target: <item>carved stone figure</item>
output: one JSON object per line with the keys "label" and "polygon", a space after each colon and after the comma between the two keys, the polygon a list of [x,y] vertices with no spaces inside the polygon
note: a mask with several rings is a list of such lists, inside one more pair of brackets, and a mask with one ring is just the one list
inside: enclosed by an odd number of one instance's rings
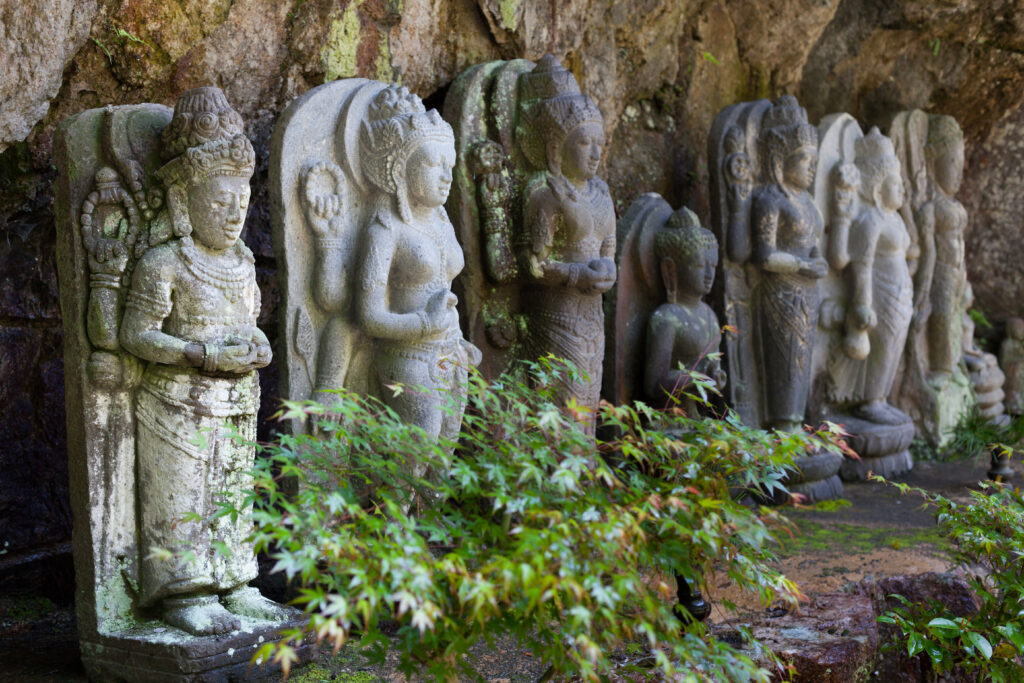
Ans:
{"label": "carved stone figure", "polygon": [[[259,397],[257,370],[271,362],[271,346],[256,324],[260,303],[252,254],[239,238],[245,218],[255,157],[240,120],[219,89],[207,87],[184,92],[173,112],[159,105],[138,105],[83,112],[62,123],[57,133],[59,257],[65,327],[69,437],[74,500],[79,623],[85,667],[98,678],[179,680],[178,675],[245,670],[255,640],[271,633],[294,613],[266,599],[246,584],[257,576],[250,517],[244,513]],[[214,517],[222,501],[243,510],[243,515]],[[148,653],[145,662],[133,661],[133,653]]]}
{"label": "carved stone figure", "polygon": [[901,376],[897,379],[891,397],[891,402],[912,417],[921,436],[934,446],[941,446],[947,441],[959,416],[973,404],[970,383],[960,363],[962,355],[962,322],[966,281],[964,237],[967,221],[966,211],[954,197],[962,181],[964,157],[963,134],[954,118],[915,110],[897,114],[889,132],[903,167],[904,182],[908,200],[902,212],[919,260],[911,266],[914,271],[914,313]]}
{"label": "carved stone figure", "polygon": [[[829,267],[821,252],[822,218],[810,192],[815,179],[818,141],[816,128],[807,123],[806,113],[792,96],[782,96],[773,103],[767,100],[730,105],[716,117],[709,140],[709,164],[712,169],[712,226],[721,244],[722,276],[714,294],[715,305],[727,324],[738,332],[727,338],[725,354],[729,379],[726,396],[747,424],[784,430],[799,430],[805,422],[820,301],[819,286]],[[841,457],[824,452],[799,463],[805,481],[794,481],[790,487],[817,499],[838,496],[842,489],[837,474]]]}
{"label": "carved stone figure", "polygon": [[965,311],[962,318],[963,359],[978,405],[979,414],[995,424],[1006,424],[1010,419],[1006,412],[1004,404],[1004,383],[1006,378],[995,355],[981,350],[975,342],[975,324],[968,312],[974,301],[972,286],[968,283],[965,288],[964,301]]}
{"label": "carved stone figure", "polygon": [[1018,318],[1010,318],[1006,323],[1006,337],[1000,346],[999,359],[999,364],[1005,376],[1005,382],[1003,387],[1005,394],[1005,411],[1014,416],[1024,414],[1024,319]]}
{"label": "carved stone figure", "polygon": [[[600,390],[604,350],[602,294],[615,283],[615,214],[606,183],[596,176],[604,143],[603,119],[593,101],[581,93],[574,76],[549,55],[536,64],[523,60],[477,65],[458,77],[446,98],[445,113],[455,128],[460,161],[451,206],[467,258],[467,271],[462,283],[470,339],[483,349],[485,373],[501,372],[516,358],[535,358],[551,354],[571,361],[581,374],[579,381],[566,380],[561,395],[590,410],[585,426],[592,432]],[[518,268],[511,266],[509,255],[518,252]]]}
{"label": "carved stone figure", "polygon": [[913,288],[907,259],[911,241],[899,211],[905,199],[900,164],[891,141],[874,128],[865,137],[856,121],[846,113],[827,116],[819,125],[819,168],[815,186],[816,201],[827,219],[826,249],[830,270],[822,285],[823,302],[819,325],[823,332],[816,349],[816,369],[824,377],[824,400],[813,402],[821,408],[812,412],[816,421],[826,419],[842,424],[851,435],[850,444],[862,459],[843,461],[843,478],[865,478],[870,471],[893,477],[913,467],[908,448],[916,432],[910,417],[888,403],[913,313]]}
{"label": "carved stone figure", "polygon": [[[296,399],[314,398],[339,387],[379,396],[405,420],[421,427],[431,436],[457,437],[463,414],[442,410],[448,394],[464,392],[467,367],[479,361],[479,351],[462,337],[451,283],[464,266],[463,256],[444,208],[452,180],[455,153],[452,129],[434,110],[427,112],[419,98],[401,86],[350,78],[316,87],[289,105],[275,129],[271,154],[271,184],[276,252],[280,254],[287,356],[281,377],[286,397]],[[393,385],[405,385],[400,393],[386,388]]]}
{"label": "carved stone figure", "polygon": [[[701,226],[696,215],[684,206],[674,213],[661,196],[650,192],[637,199],[618,222],[617,231],[619,276],[607,325],[606,342],[612,351],[613,367],[606,380],[606,393],[617,404],[627,404],[638,398],[657,408],[665,407],[671,397],[692,389],[693,374],[698,373],[712,379],[719,388],[724,386],[726,378],[720,362],[721,333],[717,315],[702,298],[711,292],[719,257],[717,241],[712,233]],[[696,588],[677,575],[678,603],[696,618],[702,620],[710,614],[710,606]],[[696,417],[704,412],[689,399],[682,400],[690,416]]]}

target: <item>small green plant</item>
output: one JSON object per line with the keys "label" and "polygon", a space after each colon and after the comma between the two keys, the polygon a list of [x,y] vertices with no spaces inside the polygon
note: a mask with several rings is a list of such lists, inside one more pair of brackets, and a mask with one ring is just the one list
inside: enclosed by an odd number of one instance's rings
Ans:
{"label": "small green plant", "polygon": [[898,483],[886,482],[904,492],[921,496],[934,510],[941,530],[954,544],[953,556],[957,563],[970,570],[970,585],[980,600],[980,609],[972,616],[954,615],[945,604],[934,601],[924,604],[913,604],[901,596],[894,596],[902,605],[879,617],[879,621],[895,625],[901,633],[908,655],[927,654],[937,675],[947,673],[957,667],[980,680],[999,682],[1020,681],[1021,659],[1024,654],[1024,569],[1024,499],[1019,490],[1000,484],[981,483],[982,491],[972,491],[969,503],[955,502],[940,495]]}
{"label": "small green plant", "polygon": [[[552,388],[573,370],[547,359],[529,367],[528,378],[508,374],[492,382],[470,373],[467,408],[458,444],[430,438],[375,399],[339,391],[335,404],[287,403],[281,418],[306,421],[316,436],[284,435],[266,448],[255,473],[255,542],[298,587],[297,605],[305,611],[309,623],[262,647],[257,656],[291,665],[295,645],[308,632],[337,648],[358,636],[362,653],[381,662],[390,647],[399,650],[400,669],[450,681],[477,677],[464,655],[473,643],[508,634],[550,666],[541,681],[558,674],[604,680],[615,670],[614,653],[642,647],[651,652],[657,671],[674,681],[769,681],[770,673],[749,657],[710,637],[705,627],[676,613],[672,572],[699,583],[713,563],[741,588],[759,595],[766,606],[774,600],[796,601],[799,589],[770,566],[775,533],[787,523],[777,510],[755,505],[748,494],[779,491],[794,456],[814,447],[833,447],[817,435],[768,433],[743,427],[733,415],[721,420],[691,418],[677,408],[661,414],[642,404],[601,408],[599,428],[617,436],[598,445],[580,428],[578,405],[558,406]],[[698,378],[694,392],[713,389],[710,380]],[[453,398],[445,410],[459,410]]]}
{"label": "small green plant", "polygon": [[944,459],[953,461],[973,458],[986,452],[1000,457],[1009,458],[1024,437],[1024,418],[1017,416],[1002,424],[984,416],[975,408],[962,414],[952,431],[952,437],[946,448]]}

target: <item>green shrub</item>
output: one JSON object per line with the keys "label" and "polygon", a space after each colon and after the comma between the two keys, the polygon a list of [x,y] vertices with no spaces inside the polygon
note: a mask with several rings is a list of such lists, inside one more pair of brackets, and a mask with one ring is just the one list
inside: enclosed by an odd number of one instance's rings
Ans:
{"label": "green shrub", "polygon": [[699,583],[712,564],[765,602],[797,599],[797,587],[771,568],[773,534],[786,523],[776,510],[752,504],[747,492],[778,492],[794,456],[824,443],[817,435],[777,434],[744,428],[733,415],[721,420],[689,418],[677,408],[664,415],[643,405],[601,408],[599,427],[618,436],[596,447],[573,417],[581,408],[556,406],[552,390],[566,371],[550,360],[530,366],[528,380],[508,375],[490,383],[471,373],[467,410],[458,444],[430,439],[376,400],[339,391],[334,405],[288,403],[280,417],[315,425],[316,436],[284,435],[266,448],[255,473],[256,543],[298,587],[297,603],[310,618],[305,628],[263,648],[259,654],[288,664],[304,631],[337,648],[357,634],[364,653],[379,662],[390,648],[398,648],[402,671],[428,673],[440,680],[464,680],[476,676],[463,655],[474,642],[508,633],[550,666],[544,678],[563,673],[589,680],[604,680],[615,668],[611,655],[631,644],[651,649],[659,673],[689,681],[768,681],[769,672],[744,655],[708,636],[705,627],[674,614],[673,570]]}
{"label": "green shrub", "polygon": [[926,604],[913,604],[901,596],[893,596],[903,605],[879,617],[879,621],[895,625],[901,631],[909,656],[926,653],[937,674],[948,673],[956,667],[980,680],[999,682],[1021,680],[1021,657],[1024,653],[1024,500],[1018,489],[999,484],[981,483],[982,491],[971,491],[969,503],[953,501],[940,495],[889,481],[904,493],[911,492],[925,499],[934,509],[941,530],[954,543],[954,560],[969,570],[969,583],[981,602],[979,611],[971,617],[956,616],[944,605],[934,600]]}

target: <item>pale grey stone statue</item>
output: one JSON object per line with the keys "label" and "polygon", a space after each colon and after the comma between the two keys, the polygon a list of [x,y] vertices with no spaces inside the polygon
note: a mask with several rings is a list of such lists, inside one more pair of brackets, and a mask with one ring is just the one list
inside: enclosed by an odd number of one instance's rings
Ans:
{"label": "pale grey stone statue", "polygon": [[[601,386],[604,351],[604,318],[601,295],[615,284],[615,214],[608,187],[597,175],[605,140],[602,115],[592,100],[581,92],[573,75],[549,55],[535,64],[525,60],[480,64],[459,75],[446,97],[445,112],[455,129],[459,158],[451,207],[460,240],[467,255],[467,269],[462,281],[469,338],[483,350],[483,371],[490,375],[506,369],[515,359],[533,359],[551,354],[571,361],[581,375],[578,380],[565,380],[560,392],[563,399],[573,398],[588,413],[583,426],[593,433]],[[518,253],[514,268],[510,255]]]}
{"label": "pale grey stone statue", "polygon": [[814,402],[818,409],[810,411],[818,421],[827,419],[842,424],[851,435],[849,443],[862,459],[843,461],[843,478],[865,478],[869,471],[892,477],[913,467],[908,448],[916,432],[909,416],[887,402],[901,360],[913,309],[913,287],[908,261],[911,239],[899,211],[905,200],[900,164],[891,141],[874,128],[865,136],[856,121],[847,114],[836,114],[825,117],[819,125],[819,165],[815,186],[816,201],[826,219],[826,251],[830,269],[822,284],[822,311],[818,321],[822,332],[816,350],[816,373],[824,377],[824,400]]}
{"label": "pale grey stone statue", "polygon": [[[463,338],[451,284],[464,267],[463,255],[444,207],[451,184],[456,151],[451,127],[403,86],[352,78],[316,87],[290,104],[275,127],[271,152],[271,192],[275,247],[281,263],[282,317],[286,356],[281,370],[284,396],[298,400],[314,397],[330,403],[329,391],[341,388],[380,397],[406,421],[420,426],[431,436],[457,437],[463,413],[443,410],[448,394],[464,395],[467,368],[479,361],[479,351]],[[405,385],[401,392],[387,388],[393,385]]]}
{"label": "pale grey stone statue", "polygon": [[1000,346],[999,359],[999,364],[1005,376],[1004,390],[1005,394],[1005,408],[1007,413],[1015,416],[1024,414],[1024,319],[1015,317],[1006,321],[1006,337]]}
{"label": "pale grey stone statue", "polygon": [[[85,666],[97,679],[184,680],[193,673],[244,671],[252,644],[293,617],[294,612],[266,599],[246,584],[257,576],[250,516],[245,513],[259,395],[257,369],[271,362],[271,346],[256,324],[260,303],[252,254],[239,238],[248,206],[255,156],[240,119],[219,89],[208,87],[184,92],[173,111],[155,104],[88,110],[61,123],[56,136],[58,240],[62,304],[65,323],[69,442],[72,475],[79,624]],[[220,501],[233,504],[243,514],[215,517]]]}
{"label": "pale grey stone statue", "polygon": [[920,436],[938,448],[947,442],[957,421],[974,403],[970,381],[961,363],[963,339],[962,320],[966,307],[964,297],[967,284],[964,245],[967,216],[965,209],[954,197],[962,182],[964,157],[963,133],[953,117],[912,110],[895,115],[889,133],[902,164],[907,200],[901,212],[907,225],[917,261],[911,263],[914,271],[914,312],[901,372],[892,391],[891,402],[913,418]]}
{"label": "pale grey stone statue", "polygon": [[962,335],[963,361],[976,398],[979,415],[996,424],[1005,424],[1009,422],[1004,403],[1005,396],[1004,385],[1006,377],[995,355],[981,350],[975,340],[976,325],[969,312],[974,300],[972,286],[967,282],[964,295],[965,312],[962,318]]}
{"label": "pale grey stone statue", "polygon": [[[713,294],[714,304],[726,324],[737,331],[726,339],[727,398],[748,425],[788,431],[801,429],[805,423],[812,377],[812,364],[820,302],[820,285],[829,268],[822,251],[823,220],[811,193],[816,175],[818,135],[795,98],[787,95],[776,99],[734,104],[717,115],[708,142],[709,165],[712,170],[712,228],[720,243],[722,269],[720,283]],[[837,474],[842,458],[833,453],[819,453],[798,462],[803,478],[790,483],[792,489],[818,499],[840,496],[842,487]]]}

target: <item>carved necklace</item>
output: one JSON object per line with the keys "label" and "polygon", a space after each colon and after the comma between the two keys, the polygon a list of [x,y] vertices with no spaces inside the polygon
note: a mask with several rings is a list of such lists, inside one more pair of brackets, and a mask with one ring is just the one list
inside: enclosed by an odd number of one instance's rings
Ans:
{"label": "carved necklace", "polygon": [[224,267],[209,262],[195,246],[191,239],[182,239],[181,253],[187,269],[196,279],[221,291],[231,303],[235,303],[242,298],[245,290],[251,279],[251,271],[244,259],[239,258],[237,263]]}

